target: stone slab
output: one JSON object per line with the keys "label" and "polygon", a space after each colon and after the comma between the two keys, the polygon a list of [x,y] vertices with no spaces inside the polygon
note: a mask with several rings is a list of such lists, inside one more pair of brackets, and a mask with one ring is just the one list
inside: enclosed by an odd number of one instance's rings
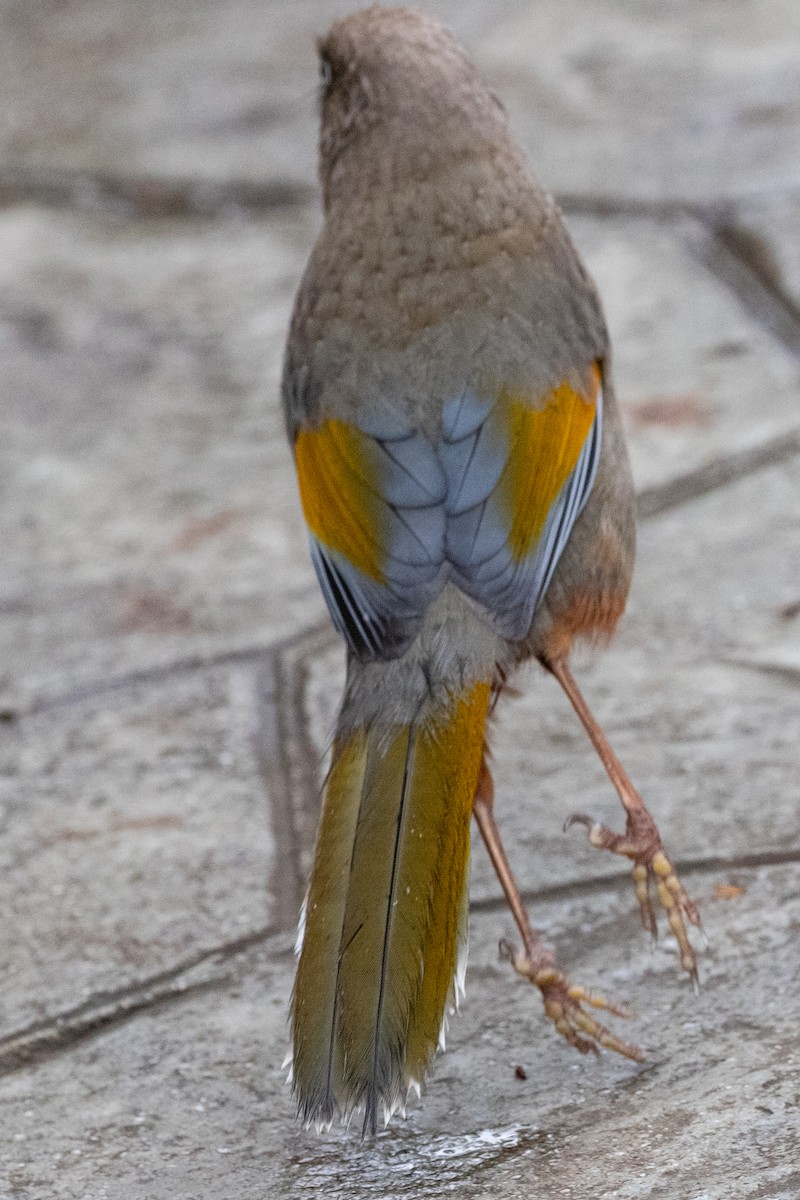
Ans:
{"label": "stone slab", "polygon": [[522,5],[480,43],[479,60],[490,71],[537,172],[555,192],[661,203],[673,199],[716,203],[725,197],[798,187],[800,171],[796,150],[800,117],[800,11],[788,0],[765,4],[748,0],[735,6],[717,3],[638,3],[634,0],[568,0],[564,3]]}
{"label": "stone slab", "polygon": [[601,293],[611,336],[617,392],[624,411],[635,481],[639,488],[649,487],[701,467],[719,456],[750,447],[797,426],[800,368],[796,358],[772,339],[729,291],[693,258],[696,231],[691,224],[672,225],[633,220],[599,220],[572,217],[567,223]]}
{"label": "stone slab", "polygon": [[714,901],[706,918],[715,945],[699,1000],[629,932],[617,900],[603,895],[550,903],[543,914],[546,925],[569,928],[565,957],[572,976],[627,997],[639,1014],[626,1031],[651,1048],[643,1067],[612,1056],[582,1058],[563,1045],[541,1017],[539,1000],[496,959],[496,937],[491,916],[473,918],[466,1002],[451,1025],[447,1054],[439,1060],[425,1096],[374,1142],[360,1143],[356,1128],[317,1134],[297,1127],[282,1067],[292,959],[288,937],[279,938],[227,965],[225,977],[183,998],[119,1023],[27,1069],[0,1078],[5,1135],[0,1152],[0,1177],[8,1197],[155,1200],[165,1194],[207,1200],[223,1195],[245,1200],[268,1196],[396,1200],[457,1195],[514,1200],[616,1196],[624,1200],[791,1200],[797,1191],[798,1135],[792,1116],[798,1057],[796,971],[799,869],[788,866],[735,873],[732,899]]}
{"label": "stone slab", "polygon": [[252,673],[234,666],[107,694],[0,729],[0,911],[3,915],[0,942],[0,1038],[85,1002],[88,996],[128,987],[212,948],[247,935],[276,919],[267,890],[276,851],[269,802],[253,751],[254,691]]}
{"label": "stone slab", "polygon": [[0,463],[0,537],[5,548],[0,598],[1,691],[22,708],[36,691],[57,691],[88,679],[284,637],[321,618],[324,608],[313,583],[277,398],[283,345],[292,297],[314,235],[316,216],[299,212],[258,225],[100,222],[25,207],[0,214],[0,397],[5,418]]}

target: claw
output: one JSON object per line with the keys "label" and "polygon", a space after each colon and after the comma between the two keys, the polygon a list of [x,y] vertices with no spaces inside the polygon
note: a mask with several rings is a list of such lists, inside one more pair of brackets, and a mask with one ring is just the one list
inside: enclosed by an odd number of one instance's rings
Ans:
{"label": "claw", "polygon": [[582,824],[586,827],[588,831],[591,831],[592,826],[597,824],[592,817],[586,814],[574,813],[567,817],[564,823],[563,830],[565,832],[575,824]]}
{"label": "claw", "polygon": [[642,1049],[621,1039],[584,1009],[583,1004],[626,1019],[632,1015],[625,1007],[612,1003],[600,994],[570,983],[567,977],[557,969],[551,953],[542,954],[537,962],[522,950],[517,950],[504,938],[499,944],[500,958],[511,963],[517,973],[538,987],[541,991],[546,1015],[552,1020],[558,1032],[579,1052],[600,1054],[600,1046],[614,1051],[634,1061],[644,1061],[645,1055]]}
{"label": "claw", "polygon": [[666,912],[669,925],[678,943],[681,965],[690,977],[695,993],[699,990],[696,956],[687,932],[687,921],[702,931],[699,909],[687,894],[663,848],[660,837],[649,813],[644,810],[637,817],[630,815],[625,835],[618,834],[585,814],[572,814],[565,823],[565,830],[577,823],[586,826],[590,844],[626,856],[634,861],[632,875],[642,923],[655,945],[657,938],[657,926],[651,893],[654,885],[661,908]]}

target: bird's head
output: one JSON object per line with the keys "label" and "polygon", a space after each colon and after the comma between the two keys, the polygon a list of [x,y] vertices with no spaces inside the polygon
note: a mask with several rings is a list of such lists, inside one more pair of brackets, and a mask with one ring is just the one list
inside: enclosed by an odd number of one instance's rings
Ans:
{"label": "bird's head", "polygon": [[327,200],[344,177],[351,188],[360,174],[387,182],[410,173],[423,172],[444,155],[478,153],[482,144],[493,144],[507,131],[507,118],[501,103],[479,78],[476,68],[449,32],[429,15],[409,8],[388,8],[376,5],[338,21],[318,43],[321,77],[320,177]]}

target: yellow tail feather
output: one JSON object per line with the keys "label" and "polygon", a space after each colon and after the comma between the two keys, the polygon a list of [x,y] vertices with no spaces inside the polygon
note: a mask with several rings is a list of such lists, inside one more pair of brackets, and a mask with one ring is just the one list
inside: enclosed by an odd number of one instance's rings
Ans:
{"label": "yellow tail feather", "polygon": [[307,1121],[326,1122],[363,1104],[366,1130],[375,1130],[379,1105],[390,1111],[403,1102],[409,1086],[422,1081],[437,1047],[447,1004],[452,993],[460,940],[464,937],[470,816],[479,771],[490,688],[481,682],[412,723],[387,729],[374,725],[336,739],[305,911],[305,929],[293,996],[293,1080],[301,1115]]}

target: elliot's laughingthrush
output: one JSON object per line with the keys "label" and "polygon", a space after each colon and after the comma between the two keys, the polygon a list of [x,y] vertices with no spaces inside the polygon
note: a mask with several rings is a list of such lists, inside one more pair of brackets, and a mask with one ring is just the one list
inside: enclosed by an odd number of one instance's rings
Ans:
{"label": "elliot's laughingthrush", "polygon": [[363,1106],[365,1131],[375,1131],[379,1108],[390,1114],[424,1078],[443,1035],[448,1008],[462,987],[467,925],[467,865],[473,812],[520,931],[522,949],[505,951],[519,973],[536,985],[557,1028],[579,1051],[607,1046],[635,1058],[641,1054],[598,1023],[589,1008],[623,1011],[568,981],[529,924],[495,824],[485,738],[492,701],[518,663],[534,657],[559,681],[588,732],[628,812],[624,836],[577,814],[593,844],[630,857],[643,921],[655,931],[648,886],[653,882],[676,936],[684,969],[697,978],[686,926],[699,920],[664,851],[657,829],[582,698],[567,664],[575,638],[610,638],[625,606],[634,558],[634,495],[611,374],[609,342],[600,303],[550,197],[533,179],[500,103],[450,34],[428,16],[407,9],[374,7],[337,22],[319,45],[323,75],[319,166],[326,218],[296,298],[285,358],[283,400],[314,565],[334,623],[347,643],[347,682],[335,733],[311,878],[301,924],[300,953],[292,1004],[292,1078],[301,1116],[319,1124]]}

